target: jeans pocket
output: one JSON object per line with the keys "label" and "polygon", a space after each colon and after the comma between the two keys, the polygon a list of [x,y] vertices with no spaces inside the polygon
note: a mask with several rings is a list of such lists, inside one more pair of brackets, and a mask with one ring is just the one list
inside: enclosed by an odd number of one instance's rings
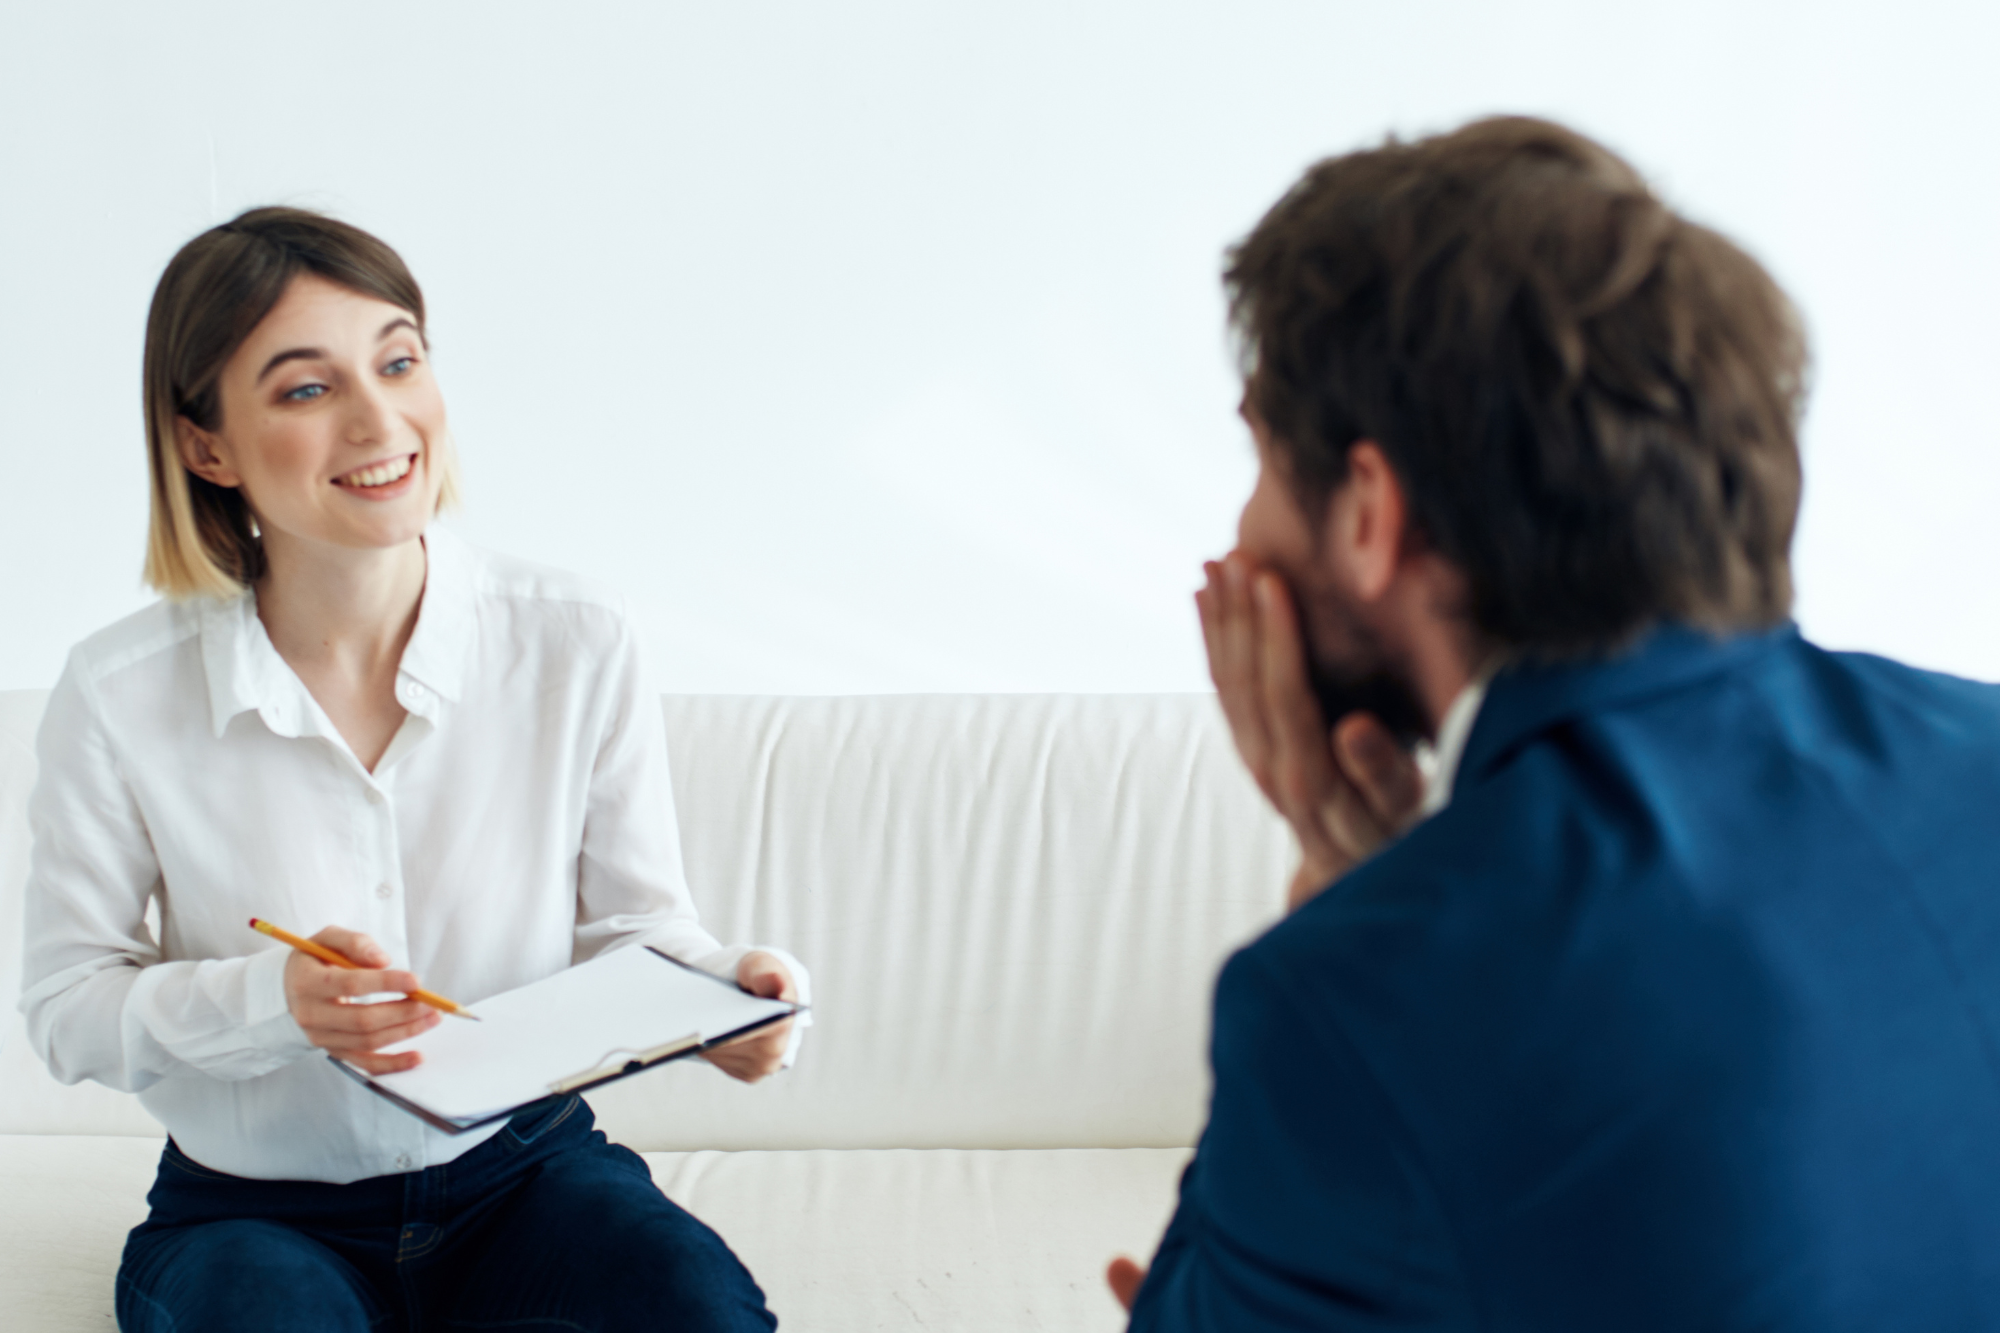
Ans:
{"label": "jeans pocket", "polygon": [[499,1137],[511,1150],[525,1148],[574,1117],[585,1105],[580,1095],[571,1094],[564,1096],[547,1098],[520,1111],[509,1121]]}

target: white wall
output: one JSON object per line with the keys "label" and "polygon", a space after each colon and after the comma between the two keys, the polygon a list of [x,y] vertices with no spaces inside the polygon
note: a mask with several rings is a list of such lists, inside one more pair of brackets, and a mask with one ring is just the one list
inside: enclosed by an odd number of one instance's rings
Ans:
{"label": "white wall", "polygon": [[428,289],[438,362],[469,471],[471,538],[606,578],[633,596],[667,689],[720,691],[1175,690],[1206,684],[1188,599],[1202,556],[1225,548],[1250,469],[1221,332],[1217,258],[1307,162],[1328,152],[1502,108],[1557,115],[1628,152],[1689,212],[1734,234],[1769,264],[1805,307],[1819,353],[1799,561],[1802,621],[1820,638],[2000,678],[1996,431],[1988,387],[2000,362],[1995,7],[1971,3],[1373,3],[715,3],[31,4],[0,7],[0,461],[0,688],[51,684],[67,644],[145,600],[136,580],[145,514],[137,376],[145,303],[165,258],[193,232],[258,202],[328,207],[397,244]]}

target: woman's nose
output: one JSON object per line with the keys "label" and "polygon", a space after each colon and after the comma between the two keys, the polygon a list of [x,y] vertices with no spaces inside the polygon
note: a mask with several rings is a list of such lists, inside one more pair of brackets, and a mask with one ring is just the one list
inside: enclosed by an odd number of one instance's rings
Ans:
{"label": "woman's nose", "polygon": [[364,380],[348,398],[348,411],[345,423],[345,442],[357,445],[374,445],[388,441],[395,432],[395,417],[386,395],[380,387]]}

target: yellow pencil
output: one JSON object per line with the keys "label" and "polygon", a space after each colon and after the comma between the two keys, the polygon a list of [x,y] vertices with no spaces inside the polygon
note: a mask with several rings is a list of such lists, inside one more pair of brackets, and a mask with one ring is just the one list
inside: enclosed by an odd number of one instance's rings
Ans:
{"label": "yellow pencil", "polygon": [[[253,917],[249,923],[252,928],[330,965],[353,970],[364,970],[361,965],[329,948]],[[409,997],[451,1015],[478,1021],[478,1016],[456,1002],[430,991],[417,989],[409,992]]]}

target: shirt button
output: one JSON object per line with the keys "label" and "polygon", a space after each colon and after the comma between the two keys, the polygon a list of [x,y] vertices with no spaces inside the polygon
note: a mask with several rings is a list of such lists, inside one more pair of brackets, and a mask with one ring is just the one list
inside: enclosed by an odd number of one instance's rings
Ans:
{"label": "shirt button", "polygon": [[385,900],[390,899],[393,895],[394,891],[392,885],[387,882],[384,882],[377,885],[375,891],[377,898]]}
{"label": "shirt button", "polygon": [[407,1154],[399,1154],[394,1160],[394,1165],[397,1170],[406,1172],[410,1170],[413,1164],[411,1157]]}

